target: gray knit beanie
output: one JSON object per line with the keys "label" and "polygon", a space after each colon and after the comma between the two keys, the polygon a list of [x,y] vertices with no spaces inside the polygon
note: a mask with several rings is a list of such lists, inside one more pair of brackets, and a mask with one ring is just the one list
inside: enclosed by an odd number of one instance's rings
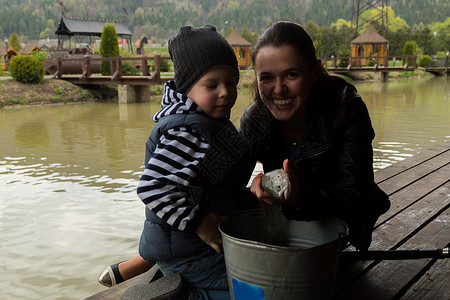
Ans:
{"label": "gray knit beanie", "polygon": [[239,73],[237,60],[234,51],[226,39],[219,34],[214,26],[210,25],[205,25],[204,27],[194,28],[190,26],[182,26],[177,34],[168,41],[168,47],[169,53],[174,65],[175,79],[178,93],[186,94],[194,84],[199,80],[202,75],[212,68],[220,66],[229,66],[237,73],[237,79],[239,79]]}

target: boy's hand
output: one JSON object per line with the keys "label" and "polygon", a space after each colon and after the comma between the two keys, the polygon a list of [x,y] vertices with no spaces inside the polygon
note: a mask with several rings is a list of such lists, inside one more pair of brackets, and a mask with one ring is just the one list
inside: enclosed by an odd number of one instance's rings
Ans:
{"label": "boy's hand", "polygon": [[220,232],[218,228],[219,223],[225,220],[226,218],[225,216],[221,216],[211,213],[204,216],[199,226],[196,231],[196,232],[201,239],[218,253],[222,253],[222,238]]}

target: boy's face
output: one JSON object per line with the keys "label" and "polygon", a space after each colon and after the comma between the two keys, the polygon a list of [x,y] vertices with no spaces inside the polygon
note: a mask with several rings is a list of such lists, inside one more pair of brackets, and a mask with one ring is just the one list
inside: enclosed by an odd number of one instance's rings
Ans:
{"label": "boy's face", "polygon": [[186,95],[195,102],[203,112],[214,118],[224,118],[231,113],[230,112],[236,101],[237,95],[237,77],[234,71],[228,67],[216,67],[206,72],[191,88]]}

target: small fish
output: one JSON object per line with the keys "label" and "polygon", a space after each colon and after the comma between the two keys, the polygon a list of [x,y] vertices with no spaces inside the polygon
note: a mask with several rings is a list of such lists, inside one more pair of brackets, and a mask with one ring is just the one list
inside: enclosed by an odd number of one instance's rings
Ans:
{"label": "small fish", "polygon": [[262,177],[262,182],[261,184],[263,189],[275,198],[281,200],[286,200],[289,196],[291,192],[291,186],[288,174],[282,169],[277,169],[266,173]]}

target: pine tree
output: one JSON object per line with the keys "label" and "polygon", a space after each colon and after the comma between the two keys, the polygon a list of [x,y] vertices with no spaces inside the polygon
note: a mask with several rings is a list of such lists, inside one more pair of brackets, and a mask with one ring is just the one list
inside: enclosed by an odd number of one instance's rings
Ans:
{"label": "pine tree", "polygon": [[[403,55],[406,56],[413,56],[415,51],[415,42],[413,41],[407,41],[404,46],[403,51]],[[411,67],[413,64],[413,58],[409,58],[408,61],[408,65]],[[402,61],[403,64],[405,64],[405,58],[403,58]]]}
{"label": "pine tree", "polygon": [[12,48],[17,52],[19,52],[22,48],[21,43],[19,37],[16,33],[12,33],[9,39],[8,40],[8,45],[11,49]]}
{"label": "pine tree", "polygon": [[[104,27],[101,37],[100,48],[100,53],[102,58],[109,57],[114,57],[119,55],[118,37],[116,31],[114,24],[108,23]],[[110,74],[110,61],[102,61],[101,63],[100,70],[101,74],[106,76]]]}

